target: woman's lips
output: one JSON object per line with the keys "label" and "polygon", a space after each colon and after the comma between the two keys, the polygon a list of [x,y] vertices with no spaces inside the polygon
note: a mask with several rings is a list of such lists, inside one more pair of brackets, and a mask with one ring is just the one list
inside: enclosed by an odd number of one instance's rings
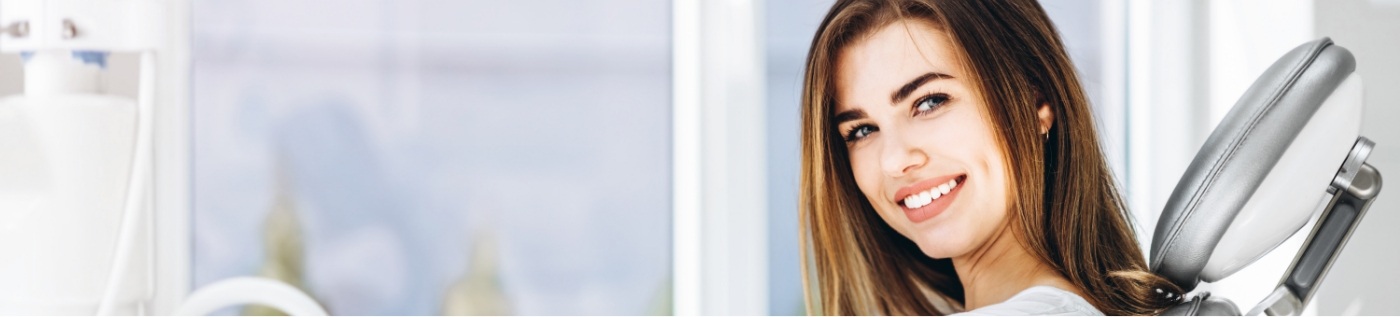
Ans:
{"label": "woman's lips", "polygon": [[[965,174],[939,177],[923,181],[903,188],[896,192],[896,201],[911,222],[918,223],[932,218],[940,214],[949,207],[961,191],[967,179]],[[943,192],[941,187],[948,187],[947,193]]]}

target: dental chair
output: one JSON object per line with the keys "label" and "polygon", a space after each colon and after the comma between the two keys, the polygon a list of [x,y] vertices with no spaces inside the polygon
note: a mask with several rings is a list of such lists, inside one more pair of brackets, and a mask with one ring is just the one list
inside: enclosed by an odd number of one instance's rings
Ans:
{"label": "dental chair", "polygon": [[[1154,231],[1149,261],[1153,270],[1189,293],[1201,282],[1216,282],[1242,269],[1274,249],[1315,218],[1314,227],[1275,290],[1248,314],[1297,315],[1309,302],[1382,186],[1379,171],[1365,162],[1375,143],[1359,135],[1362,115],[1362,83],[1355,71],[1355,60],[1350,52],[1324,37],[1295,48],[1273,64],[1250,87],[1208,138],[1175,188]],[[1162,314],[1166,315],[1240,315],[1240,310],[1229,300],[1198,293]]]}

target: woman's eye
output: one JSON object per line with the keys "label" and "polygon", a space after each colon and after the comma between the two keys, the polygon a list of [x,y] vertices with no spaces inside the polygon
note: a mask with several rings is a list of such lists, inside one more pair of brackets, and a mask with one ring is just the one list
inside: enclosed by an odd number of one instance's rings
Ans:
{"label": "woman's eye", "polygon": [[872,133],[879,130],[873,126],[869,125],[861,125],[851,129],[845,136],[845,141],[852,142],[860,140],[868,136]]}
{"label": "woman's eye", "polygon": [[950,99],[948,95],[943,93],[936,93],[924,97],[916,101],[914,106],[916,114],[924,114],[937,109],[944,104]]}

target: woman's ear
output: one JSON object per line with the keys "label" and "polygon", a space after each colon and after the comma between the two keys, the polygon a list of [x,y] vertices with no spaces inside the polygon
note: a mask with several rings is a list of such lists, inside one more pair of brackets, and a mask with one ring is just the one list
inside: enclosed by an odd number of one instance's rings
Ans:
{"label": "woman's ear", "polygon": [[1053,125],[1054,115],[1053,111],[1048,103],[1042,103],[1038,110],[1038,115],[1040,123],[1040,134],[1044,135],[1048,135],[1048,132]]}

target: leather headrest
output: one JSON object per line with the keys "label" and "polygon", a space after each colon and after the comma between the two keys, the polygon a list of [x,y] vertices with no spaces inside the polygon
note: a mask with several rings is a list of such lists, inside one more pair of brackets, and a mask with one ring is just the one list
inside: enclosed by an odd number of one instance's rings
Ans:
{"label": "leather headrest", "polygon": [[1153,270],[1188,291],[1200,283],[1202,270],[1210,260],[1212,253],[1236,216],[1251,198],[1303,128],[1332,93],[1355,70],[1355,62],[1350,52],[1333,44],[1329,38],[1322,38],[1293,49],[1273,64],[1248,89],[1211,134],[1194,158],[1168,200],[1153,235],[1150,261]]}

